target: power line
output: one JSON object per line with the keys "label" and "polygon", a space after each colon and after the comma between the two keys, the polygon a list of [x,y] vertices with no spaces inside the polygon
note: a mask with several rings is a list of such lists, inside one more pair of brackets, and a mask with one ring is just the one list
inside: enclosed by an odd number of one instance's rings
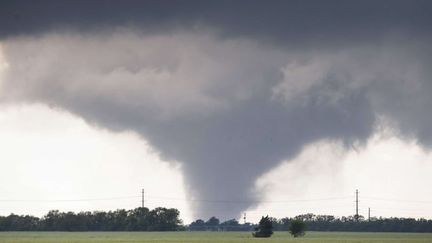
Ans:
{"label": "power line", "polygon": [[127,196],[125,197],[120,197],[100,198],[96,198],[76,199],[4,199],[0,200],[0,202],[72,202],[91,201],[99,201],[118,200],[127,199],[136,198],[140,196]]}
{"label": "power line", "polygon": [[[325,201],[329,201],[347,199],[352,196],[336,197],[320,198],[302,199],[280,200],[232,200],[210,199],[192,199],[176,197],[154,196],[147,196],[147,198],[168,200],[179,201],[202,202],[217,203],[283,203],[308,202]],[[120,196],[116,197],[96,198],[58,199],[0,199],[0,202],[58,202],[93,201],[102,201],[115,200],[130,199],[139,198],[143,199],[143,195],[139,196]],[[391,198],[373,197],[363,196],[362,198],[365,200],[388,201],[406,203],[418,203],[431,204],[432,201],[410,200]],[[358,198],[356,198],[356,205],[357,203]]]}
{"label": "power line", "polygon": [[381,201],[390,201],[397,202],[414,203],[423,203],[427,204],[432,203],[432,201],[426,201],[410,200],[399,199],[389,198],[372,197],[362,197],[365,199]]}
{"label": "power line", "polygon": [[[165,200],[195,202],[220,203],[245,203],[249,204],[254,203],[259,203],[263,204],[266,203],[286,203],[305,202],[328,201],[346,199],[350,197],[335,197],[325,198],[303,199],[281,200],[270,201],[272,200],[224,200],[202,199],[191,199],[174,197],[154,196],[145,196],[148,198]],[[142,196],[126,196],[118,197],[96,198],[91,198],[69,199],[1,199],[0,202],[71,202],[94,201],[107,201],[112,200],[135,199],[141,197],[142,205],[144,207],[144,189],[142,189]]]}
{"label": "power line", "polygon": [[223,200],[201,199],[194,199],[178,198],[174,197],[152,196],[148,196],[146,197],[156,199],[170,200],[187,201],[194,202],[198,202],[219,203],[248,203],[246,204],[254,203],[258,203],[262,204],[267,203],[284,203],[305,202],[326,201],[345,199],[351,198],[349,196],[345,197],[320,198],[310,199],[303,199],[281,200],[277,200],[273,201],[267,200]]}
{"label": "power line", "polygon": [[423,212],[428,209],[420,208],[402,208],[396,207],[398,208],[390,207],[373,207],[380,210],[381,211],[397,211],[414,212]]}

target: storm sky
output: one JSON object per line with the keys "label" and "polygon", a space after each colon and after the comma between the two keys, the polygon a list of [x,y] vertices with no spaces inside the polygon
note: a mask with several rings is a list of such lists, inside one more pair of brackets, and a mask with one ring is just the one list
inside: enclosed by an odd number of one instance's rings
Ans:
{"label": "storm sky", "polygon": [[[279,205],[269,207],[269,202],[302,198],[328,198],[329,191],[343,200],[347,192],[362,184],[368,175],[375,179],[363,187],[373,191],[373,184],[388,185],[368,195],[386,194],[393,183],[409,194],[391,194],[381,199],[432,200],[424,195],[431,182],[427,175],[420,173],[431,169],[432,115],[431,44],[432,3],[428,1],[119,1],[40,1],[34,4],[23,1],[3,1],[0,5],[0,93],[2,142],[9,152],[0,157],[2,172],[11,171],[10,176],[31,191],[31,185],[47,185],[66,180],[60,178],[28,179],[20,177],[32,168],[44,168],[54,175],[60,170],[74,181],[88,180],[92,186],[78,191],[104,191],[108,198],[115,196],[100,182],[111,176],[122,186],[144,183],[159,195],[169,195],[170,190],[179,197],[188,198],[176,206],[187,208],[193,218],[206,218],[215,215],[223,219],[236,218],[244,211],[255,210],[259,213],[274,210],[289,210]],[[56,165],[18,155],[46,143],[42,154]],[[83,146],[90,137],[123,149],[114,151],[103,145]],[[52,141],[68,136],[68,130],[75,137],[61,146],[61,153]],[[6,198],[18,198],[8,192],[14,183],[12,179],[1,183]],[[113,153],[117,156],[105,156],[97,166],[103,173],[91,168],[97,155]],[[61,185],[45,198],[60,198]],[[165,172],[155,178],[152,163]],[[29,144],[11,143],[10,139],[18,137]],[[401,186],[410,181],[415,193]],[[350,214],[345,211],[329,212],[331,214]],[[35,131],[39,139],[28,139]],[[154,177],[150,182],[136,178]],[[22,167],[10,161],[23,161]],[[68,154],[74,154],[74,161],[69,161]],[[65,181],[71,187],[79,185]],[[374,168],[382,168],[377,175]],[[20,119],[30,119],[27,124]]]}

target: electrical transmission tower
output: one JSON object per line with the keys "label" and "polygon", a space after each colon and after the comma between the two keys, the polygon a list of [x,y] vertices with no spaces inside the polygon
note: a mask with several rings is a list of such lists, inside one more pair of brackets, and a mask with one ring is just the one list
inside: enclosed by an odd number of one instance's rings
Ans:
{"label": "electrical transmission tower", "polygon": [[356,202],[355,200],[356,204],[356,212],[354,216],[354,218],[357,222],[359,220],[358,207],[358,201],[359,203],[358,198],[358,190],[356,190]]}
{"label": "electrical transmission tower", "polygon": [[144,189],[142,189],[142,208],[144,208]]}

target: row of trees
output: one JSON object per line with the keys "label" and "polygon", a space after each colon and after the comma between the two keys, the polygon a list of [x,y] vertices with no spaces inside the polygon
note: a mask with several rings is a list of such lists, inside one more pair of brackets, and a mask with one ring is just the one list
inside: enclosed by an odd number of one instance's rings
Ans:
{"label": "row of trees", "polygon": [[292,220],[299,220],[305,222],[308,230],[317,231],[329,231],[374,232],[432,232],[432,220],[408,218],[398,218],[394,217],[390,218],[371,218],[369,221],[361,217],[357,220],[352,216],[346,217],[337,217],[330,215],[325,215],[303,214],[304,215],[299,215],[293,218],[272,219],[275,230],[286,230]]}
{"label": "row of trees", "polygon": [[[257,226],[249,223],[241,224],[235,219],[230,220],[220,223],[220,220],[215,217],[211,217],[210,219],[206,221],[199,219],[193,222],[188,226],[188,230],[195,231],[250,231],[254,230],[255,231],[251,234],[255,237],[270,237],[273,233],[273,223],[278,221],[268,216],[264,216],[266,217],[262,217]],[[292,220],[289,224],[289,226],[284,230],[288,230],[294,237],[303,236],[305,231],[306,227],[304,222],[300,220]]]}
{"label": "row of trees", "polygon": [[[291,218],[287,217],[279,219],[268,217],[268,220],[272,222],[273,230],[278,231],[284,231],[288,230],[291,223],[295,221],[300,221],[306,224],[308,230],[317,231],[342,231],[365,232],[432,232],[432,220],[408,218],[371,218],[371,220],[367,220],[360,216],[357,221],[353,216],[345,217],[337,217],[330,215],[303,214]],[[235,220],[231,220],[220,223],[220,220],[215,217],[212,217],[206,221],[199,219],[191,223],[187,228],[188,230],[195,231],[252,231],[260,225],[249,224],[251,223],[241,224]]]}
{"label": "row of trees", "polygon": [[217,218],[213,216],[206,221],[199,219],[191,223],[187,228],[188,230],[193,231],[249,231],[253,230],[256,225],[255,225],[248,223],[244,224],[240,224],[236,219],[233,219],[222,222]]}
{"label": "row of trees", "polygon": [[[180,230],[201,231],[254,231],[259,225],[247,223],[241,224],[235,219],[222,222],[214,216],[206,221],[199,219],[193,222],[188,226],[183,226],[177,209],[169,209],[160,207],[152,210],[145,208],[138,208],[130,210],[118,210],[105,212],[101,211],[73,213],[74,212],[60,212],[56,210],[51,211],[41,218],[30,216],[21,216],[12,214],[5,217],[0,215],[0,231],[176,231]],[[292,218],[287,218],[278,219],[270,217],[264,217],[272,223],[272,229],[276,231],[285,231],[289,229],[290,224],[294,221],[300,221],[306,224],[308,230],[319,231],[343,231],[366,232],[432,232],[432,220],[407,218],[373,218],[369,221],[361,217],[357,220],[353,217],[336,217],[329,215],[302,214]]]}
{"label": "row of trees", "polygon": [[179,211],[173,208],[169,209],[161,207],[151,210],[142,207],[130,210],[120,210],[104,212],[103,211],[72,213],[74,212],[60,212],[57,210],[50,211],[48,214],[41,218],[30,216],[21,216],[12,214],[6,217],[0,216],[0,231],[172,231],[183,230],[182,222],[179,218]]}

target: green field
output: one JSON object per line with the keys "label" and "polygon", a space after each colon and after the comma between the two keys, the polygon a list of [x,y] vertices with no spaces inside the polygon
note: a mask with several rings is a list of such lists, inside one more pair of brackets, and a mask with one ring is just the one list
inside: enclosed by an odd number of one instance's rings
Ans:
{"label": "green field", "polygon": [[393,242],[397,243],[424,242],[432,242],[432,234],[428,233],[355,233],[329,232],[308,232],[305,237],[295,239],[285,232],[277,232],[270,238],[262,239],[252,238],[251,233],[245,232],[80,232],[76,233],[66,232],[0,232],[0,243],[19,243],[30,242],[34,243],[65,242],[185,242],[230,242],[234,243],[243,242],[303,242],[346,243],[363,243]]}

